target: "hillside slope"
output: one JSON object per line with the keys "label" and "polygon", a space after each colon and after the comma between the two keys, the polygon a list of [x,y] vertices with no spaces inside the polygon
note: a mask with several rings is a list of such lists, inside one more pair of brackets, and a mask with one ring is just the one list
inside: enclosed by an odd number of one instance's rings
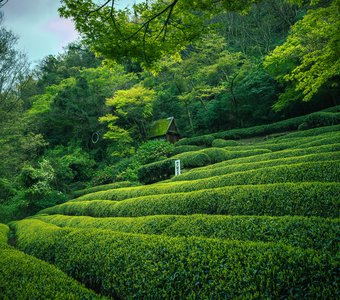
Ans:
{"label": "hillside slope", "polygon": [[[338,263],[337,259],[340,222],[340,126],[328,126],[289,134],[251,145],[237,145],[220,148],[224,154],[207,165],[197,167],[169,180],[143,186],[127,186],[110,189],[104,186],[63,204],[48,208],[31,218],[11,223],[11,229],[18,249],[54,265],[67,274],[103,296],[120,299],[175,299],[276,298],[310,298],[335,299],[340,296],[337,281]],[[195,155],[194,150],[185,155]],[[251,155],[243,155],[251,149]],[[268,150],[255,152],[259,149]]]}

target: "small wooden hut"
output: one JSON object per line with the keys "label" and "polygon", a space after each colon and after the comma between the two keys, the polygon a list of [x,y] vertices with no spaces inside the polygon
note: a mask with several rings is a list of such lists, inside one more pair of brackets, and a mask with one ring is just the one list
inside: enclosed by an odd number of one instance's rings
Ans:
{"label": "small wooden hut", "polygon": [[151,140],[166,140],[173,144],[177,142],[180,138],[180,136],[174,117],[168,117],[170,118],[161,119],[153,122],[150,127],[148,137]]}

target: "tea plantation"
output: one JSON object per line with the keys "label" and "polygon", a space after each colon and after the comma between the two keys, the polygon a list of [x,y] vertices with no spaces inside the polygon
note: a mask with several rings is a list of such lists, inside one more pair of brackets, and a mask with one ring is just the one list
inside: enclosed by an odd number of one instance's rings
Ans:
{"label": "tea plantation", "polygon": [[[282,128],[278,125],[252,128],[181,140],[176,146],[175,156],[141,167],[139,175],[142,186],[126,182],[95,187],[77,192],[71,201],[45,209],[30,218],[0,226],[0,299],[18,299],[25,292],[28,299],[92,299],[105,297],[117,299],[339,299],[338,274],[339,267],[340,197],[340,125],[326,126],[287,133],[292,123],[286,122]],[[174,159],[181,159],[183,166],[182,175],[172,176]],[[280,132],[276,137],[255,139],[251,142],[241,139]]]}

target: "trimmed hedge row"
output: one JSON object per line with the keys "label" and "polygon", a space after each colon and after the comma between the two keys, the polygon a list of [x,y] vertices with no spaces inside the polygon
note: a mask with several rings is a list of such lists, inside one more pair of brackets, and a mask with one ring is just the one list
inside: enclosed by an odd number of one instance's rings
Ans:
{"label": "trimmed hedge row", "polygon": [[[46,236],[54,238],[55,258],[52,262],[68,274],[90,286],[96,286],[102,294],[121,299],[143,299],[147,298],[160,299],[201,299],[246,298],[312,298],[335,299],[339,294],[337,287],[337,265],[328,255],[309,250],[291,247],[280,244],[230,241],[192,237],[188,238],[171,238],[163,236],[130,234],[113,232],[109,230],[87,229],[78,229],[68,234],[55,236],[56,232],[41,231],[38,236],[31,237],[28,229],[36,220],[27,220],[16,223],[18,242],[20,248],[39,258],[47,254],[37,245],[44,244]],[[42,228],[46,223],[40,222]]]}
{"label": "trimmed hedge row", "polygon": [[[312,119],[317,117],[320,121],[320,116],[321,114],[323,119],[322,124],[327,125],[331,125],[338,122],[338,114],[337,113],[321,112],[316,113],[289,119],[270,124],[262,125],[246,128],[234,129],[221,132],[213,133],[209,135],[204,135],[191,138],[187,138],[180,140],[177,144],[183,145],[187,145],[196,144],[196,141],[200,141],[205,139],[209,139],[213,141],[212,136],[216,139],[222,139],[229,140],[259,136],[287,131],[297,130],[300,124],[304,123],[308,118]],[[337,111],[335,107],[333,110],[327,110],[330,111]],[[337,121],[334,121],[334,117]]]}
{"label": "trimmed hedge row", "polygon": [[215,139],[213,135],[204,135],[195,137],[188,138],[184,138],[177,142],[176,145],[177,146],[189,145],[202,146],[210,147],[211,146],[214,139]]}
{"label": "trimmed hedge row", "polygon": [[[312,154],[328,152],[333,152],[340,151],[340,142],[335,144],[329,144],[321,146],[315,146],[298,149],[287,149],[275,152],[264,154],[254,156],[237,158],[229,161],[226,161],[203,167],[197,169],[194,171],[212,169],[231,165],[247,163],[254,163],[262,161],[298,156],[302,156]],[[193,170],[188,172],[193,172]]]}
{"label": "trimmed hedge row", "polygon": [[332,126],[328,126],[317,128],[309,129],[301,131],[294,132],[275,138],[276,141],[288,139],[293,138],[298,138],[303,137],[314,136],[326,133],[335,132],[336,132],[340,131],[340,125],[336,125]]}
{"label": "trimmed hedge row", "polygon": [[125,187],[136,186],[137,184],[137,183],[126,181],[121,181],[123,182],[118,182],[102,185],[92,187],[80,190],[74,191],[72,194],[72,196],[77,197],[82,196],[82,195],[94,192],[107,190],[112,189]]}
{"label": "trimmed hedge row", "polygon": [[268,144],[262,143],[264,144],[259,144],[258,147],[261,147],[269,149],[273,151],[277,151],[282,150],[289,148],[300,148],[298,149],[306,148],[314,146],[320,146],[329,144],[338,143],[340,140],[340,132],[335,132],[331,133],[327,133],[323,134],[313,137],[300,138],[290,139],[287,141],[285,140],[275,141],[275,143]]}
{"label": "trimmed hedge row", "polygon": [[223,147],[232,146],[230,147],[234,146],[238,146],[240,144],[237,141],[233,140],[216,139],[212,141],[212,147],[225,148]]}
{"label": "trimmed hedge row", "polygon": [[333,160],[335,161],[314,162],[298,164],[282,165],[232,173],[221,176],[217,176],[190,181],[182,181],[157,184],[146,186],[135,187],[104,191],[88,194],[71,201],[88,200],[97,200],[101,199],[108,200],[123,200],[129,198],[151,195],[180,192],[186,192],[211,188],[217,188],[225,186],[274,183],[285,182],[325,181],[326,182],[336,182],[340,180],[340,160]]}
{"label": "trimmed hedge row", "polygon": [[181,161],[181,166],[184,168],[192,168],[204,166],[215,163],[236,158],[241,157],[251,156],[259,154],[268,153],[272,151],[265,149],[257,149],[241,151],[229,151],[219,148],[209,148],[198,151],[190,152],[183,153],[164,160],[145,165],[141,167],[138,171],[138,177],[140,182],[147,184],[170,178],[174,174],[175,164],[175,160],[180,159]]}
{"label": "trimmed hedge row", "polygon": [[177,146],[177,144],[176,143],[173,153],[173,155],[175,155],[187,152],[196,151],[203,149],[205,147],[200,146],[190,145]]}
{"label": "trimmed hedge row", "polygon": [[297,247],[328,251],[336,254],[338,250],[338,234],[340,230],[340,219],[328,219],[317,217],[283,216],[284,217],[253,216],[189,215],[191,216],[171,215],[152,216],[133,218],[95,218],[83,216],[80,217],[60,215],[54,215],[50,216],[35,216],[41,221],[64,227],[81,228],[92,228],[105,229],[122,232],[145,234],[161,234],[169,236],[195,236],[234,240],[272,242],[278,242]]}
{"label": "trimmed hedge row", "polygon": [[178,181],[193,180],[205,178],[237,172],[250,170],[262,168],[275,166],[309,162],[333,160],[340,160],[340,152],[327,152],[325,153],[321,153],[313,154],[302,156],[298,156],[283,158],[281,158],[264,161],[245,163],[232,164],[228,166],[225,166],[208,169],[195,169],[183,174],[174,177],[169,180],[173,182]]}
{"label": "trimmed hedge row", "polygon": [[68,202],[42,210],[39,214],[49,214],[84,215],[98,217],[132,217],[152,215],[163,215],[168,214],[177,215],[200,214],[235,215],[269,215],[274,216],[293,215],[310,216],[331,217],[335,218],[339,217],[340,199],[340,183],[301,182],[296,183],[286,183],[259,185],[248,185],[209,189],[183,193],[160,194],[159,192],[152,195],[130,199],[122,201],[100,200]]}
{"label": "trimmed hedge row", "polygon": [[11,247],[7,243],[7,237],[9,230],[6,225],[0,223],[0,298],[3,299],[104,299],[93,292],[87,289],[77,282],[55,267],[47,263],[36,258],[23,253]]}
{"label": "trimmed hedge row", "polygon": [[312,114],[307,117],[304,121],[298,128],[300,130],[308,129],[318,127],[336,125],[340,123],[340,114],[339,112],[335,113],[329,112],[318,112]]}
{"label": "trimmed hedge row", "polygon": [[2,245],[7,244],[8,238],[9,229],[7,225],[3,224],[0,223],[0,248],[1,246]]}

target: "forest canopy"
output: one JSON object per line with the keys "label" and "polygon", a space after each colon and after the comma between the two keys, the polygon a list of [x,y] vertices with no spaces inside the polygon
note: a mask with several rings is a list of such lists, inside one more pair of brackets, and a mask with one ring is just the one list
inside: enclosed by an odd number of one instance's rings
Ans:
{"label": "forest canopy", "polygon": [[[36,67],[30,69],[27,57],[17,49],[17,36],[6,28],[0,15],[0,209],[0,218],[8,220],[25,216],[48,206],[66,201],[73,191],[90,186],[120,181],[136,181],[138,169],[143,165],[173,155],[174,146],[157,141],[148,141],[148,128],[153,121],[174,116],[182,137],[188,137],[237,128],[271,123],[317,111],[339,104],[339,0],[310,1],[286,0],[238,1],[211,0],[199,1],[172,0],[141,1],[126,9],[119,9],[116,1],[63,0],[59,14],[73,19],[82,39],[68,45],[62,53],[45,57]],[[6,1],[0,1],[0,5],[6,5]]]}

